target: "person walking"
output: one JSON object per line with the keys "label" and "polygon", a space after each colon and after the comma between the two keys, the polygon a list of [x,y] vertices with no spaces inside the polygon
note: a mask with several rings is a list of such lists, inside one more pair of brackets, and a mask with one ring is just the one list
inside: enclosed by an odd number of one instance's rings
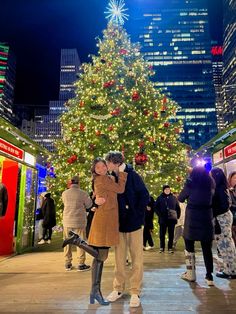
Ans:
{"label": "person walking", "polygon": [[196,282],[195,259],[195,241],[200,241],[202,249],[206,271],[205,280],[209,286],[213,286],[214,284],[212,273],[213,273],[213,266],[212,243],[214,236],[213,214],[212,207],[212,199],[214,192],[215,184],[208,171],[203,167],[195,167],[191,172],[188,179],[187,179],[183,189],[178,196],[178,200],[181,202],[187,201],[184,228],[185,252],[186,268],[187,268],[186,272],[182,274],[181,278],[188,281]]}
{"label": "person walking", "polygon": [[231,200],[231,204],[230,209],[233,215],[232,233],[232,236],[234,241],[235,247],[236,245],[236,171],[234,171],[230,173],[228,179],[229,189]]}
{"label": "person walking", "polygon": [[217,234],[215,238],[217,243],[217,247],[223,260],[223,271],[215,273],[217,277],[231,279],[236,278],[236,251],[234,243],[232,236],[232,228],[233,216],[230,210],[231,203],[230,198],[228,187],[227,179],[222,169],[216,167],[211,170],[211,174],[216,184],[216,187],[212,205],[214,218],[215,216],[220,226],[220,234]]}
{"label": "person walking", "polygon": [[158,217],[159,228],[160,246],[160,251],[158,252],[163,253],[165,250],[165,240],[166,232],[168,229],[168,252],[170,253],[174,253],[173,249],[173,245],[174,231],[177,220],[180,216],[180,208],[179,203],[177,199],[171,192],[170,186],[168,185],[164,185],[162,190],[164,191],[160,194],[155,203],[155,211]]}
{"label": "person walking", "polygon": [[149,194],[142,179],[132,166],[124,163],[124,159],[122,153],[114,151],[115,152],[109,152],[105,158],[109,171],[112,171],[117,177],[117,166],[128,174],[124,193],[118,195],[119,215],[119,242],[115,247],[115,276],[113,282],[113,291],[109,294],[107,298],[110,302],[114,302],[120,298],[121,298],[124,292],[127,275],[126,274],[127,247],[130,254],[132,266],[130,280],[130,292],[131,296],[130,301],[130,307],[136,307],[140,306],[140,296],[143,277],[143,233],[142,226],[144,223],[145,209],[149,202]]}
{"label": "person walking", "polygon": [[[94,304],[95,300],[102,305],[108,305],[111,303],[104,299],[101,290],[101,284],[102,272],[104,263],[108,256],[109,248],[118,244],[119,240],[119,231],[118,210],[117,193],[123,193],[125,186],[127,174],[122,171],[117,164],[116,170],[118,174],[118,182],[115,182],[114,178],[108,175],[108,171],[106,163],[102,158],[96,158],[93,163],[92,167],[93,183],[94,193],[96,197],[96,205],[100,199],[102,204],[95,210],[89,233],[88,243],[82,240],[80,236],[72,232],[69,232],[70,238],[64,240],[63,246],[69,244],[73,244],[82,248],[94,257],[92,268],[92,285],[90,295],[90,303]],[[101,201],[105,199],[104,203]]]}
{"label": "person walking", "polygon": [[46,243],[50,244],[51,243],[52,233],[53,232],[52,229],[56,224],[56,216],[55,205],[54,201],[51,197],[51,193],[46,191],[43,197],[42,208],[43,221],[42,225],[43,229],[43,236],[42,240],[37,244],[42,244]]}
{"label": "person walking", "polygon": [[[79,176],[78,175],[71,177],[71,182],[68,189],[62,193],[62,201],[64,206],[63,215],[63,235],[64,239],[69,238],[69,231],[73,231],[79,235],[83,238],[85,238],[85,234],[87,221],[87,214],[86,210],[92,206],[92,201],[90,197],[86,191],[80,189],[79,182]],[[85,251],[77,246],[78,271],[88,271],[91,267],[85,264],[86,256]],[[72,262],[73,258],[72,253],[72,246],[70,244],[64,247],[65,269],[69,272],[72,268]]]}
{"label": "person walking", "polygon": [[[153,226],[154,208],[155,202],[153,197],[151,196],[150,195],[150,200],[145,210],[145,221],[143,231],[143,249],[146,251],[154,248],[154,243],[152,237]],[[148,243],[148,246],[145,245]]]}

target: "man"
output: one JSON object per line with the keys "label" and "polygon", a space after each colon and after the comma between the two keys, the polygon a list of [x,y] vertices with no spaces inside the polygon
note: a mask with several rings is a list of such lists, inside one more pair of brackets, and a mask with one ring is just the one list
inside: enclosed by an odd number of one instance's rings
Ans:
{"label": "man", "polygon": [[[85,239],[85,233],[87,221],[87,215],[86,210],[92,206],[92,201],[87,192],[80,189],[79,184],[79,176],[74,176],[71,180],[71,184],[69,188],[62,193],[62,200],[64,205],[63,218],[63,233],[64,239],[69,238],[69,231],[72,230],[77,234],[83,239]],[[69,244],[64,247],[65,265],[65,269],[68,271],[72,269],[72,246],[73,245]],[[85,251],[78,247],[77,248],[77,255],[79,264],[78,267],[78,271],[85,271],[90,269],[91,267],[85,264]]]}
{"label": "man", "polygon": [[128,173],[126,185],[124,193],[118,195],[119,215],[119,243],[115,248],[115,277],[113,283],[113,290],[107,298],[110,302],[114,302],[122,296],[125,288],[125,280],[126,276],[125,269],[127,253],[128,248],[131,257],[132,267],[130,281],[130,292],[131,296],[130,303],[130,307],[138,307],[140,304],[140,297],[143,275],[143,235],[142,226],[144,222],[145,209],[149,202],[149,194],[141,177],[136,173],[131,165],[124,163],[124,158],[120,152],[109,152],[106,158],[107,165],[109,171],[113,171],[117,168],[117,164]]}
{"label": "man", "polygon": [[[155,211],[158,216],[159,229],[160,245],[160,251],[158,252],[163,253],[165,250],[165,240],[166,232],[168,229],[168,252],[172,254],[174,253],[173,249],[173,245],[174,231],[177,220],[180,216],[180,208],[179,203],[177,199],[171,192],[170,186],[168,185],[164,185],[162,191],[163,191],[159,196],[156,201],[155,206]],[[175,216],[171,217],[171,211]]]}

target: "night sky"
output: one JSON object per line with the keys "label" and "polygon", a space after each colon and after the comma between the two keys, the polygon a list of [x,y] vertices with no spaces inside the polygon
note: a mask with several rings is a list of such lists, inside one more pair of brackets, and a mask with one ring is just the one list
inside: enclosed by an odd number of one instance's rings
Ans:
{"label": "night sky", "polygon": [[[15,53],[17,62],[15,104],[34,104],[37,106],[47,106],[49,100],[58,100],[59,80],[60,48],[77,48],[81,62],[85,62],[89,61],[88,54],[93,54],[97,52],[95,37],[100,36],[107,23],[104,12],[109,0],[2,0],[0,7],[0,42],[7,42]],[[211,35],[213,40],[222,41],[222,0],[208,0],[209,4],[210,26]],[[130,17],[128,23],[124,24],[129,34],[129,24],[132,23],[132,12],[138,4],[148,0],[126,0],[126,6],[129,10]]]}

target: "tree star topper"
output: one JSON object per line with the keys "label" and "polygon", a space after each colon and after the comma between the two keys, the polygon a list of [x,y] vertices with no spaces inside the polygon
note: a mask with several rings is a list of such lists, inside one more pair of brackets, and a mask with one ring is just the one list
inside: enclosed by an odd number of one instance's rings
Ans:
{"label": "tree star topper", "polygon": [[106,9],[108,10],[103,13],[107,14],[106,18],[113,23],[119,25],[123,25],[125,20],[127,20],[129,15],[124,12],[128,10],[128,9],[123,7],[125,6],[124,0],[111,0],[108,5],[108,6]]}

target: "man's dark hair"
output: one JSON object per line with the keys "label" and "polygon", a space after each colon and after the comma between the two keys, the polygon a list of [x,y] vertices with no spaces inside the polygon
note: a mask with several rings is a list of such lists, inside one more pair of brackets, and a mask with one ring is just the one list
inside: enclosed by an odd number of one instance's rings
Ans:
{"label": "man's dark hair", "polygon": [[106,161],[111,162],[115,164],[122,164],[124,162],[124,158],[121,152],[116,151],[112,151],[108,153],[105,158]]}

